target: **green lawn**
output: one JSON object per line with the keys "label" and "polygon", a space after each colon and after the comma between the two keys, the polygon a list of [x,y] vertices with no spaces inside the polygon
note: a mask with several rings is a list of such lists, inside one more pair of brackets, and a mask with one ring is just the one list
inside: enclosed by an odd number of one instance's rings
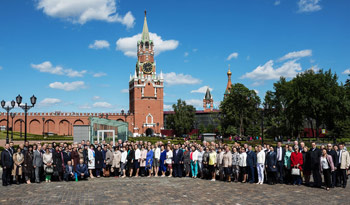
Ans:
{"label": "green lawn", "polygon": [[[28,141],[33,140],[44,140],[42,141],[49,140],[49,141],[56,140],[63,140],[72,141],[73,139],[73,137],[67,136],[58,136],[58,135],[43,137],[42,135],[38,135],[32,134],[27,133],[27,139]],[[18,132],[14,132],[13,135],[13,140],[16,141],[23,141],[24,139],[24,133],[22,133],[22,137],[20,137],[20,133]],[[6,131],[0,131],[0,139],[6,139]],[[9,138],[11,141],[11,131],[9,131]]]}

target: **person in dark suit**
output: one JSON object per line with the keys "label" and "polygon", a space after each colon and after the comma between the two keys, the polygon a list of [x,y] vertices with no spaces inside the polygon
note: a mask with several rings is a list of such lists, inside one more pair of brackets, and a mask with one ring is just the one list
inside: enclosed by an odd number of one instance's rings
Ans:
{"label": "person in dark suit", "polygon": [[95,165],[96,175],[99,179],[100,175],[100,174],[102,170],[104,162],[103,154],[102,153],[101,146],[98,146],[96,151],[95,154]]}
{"label": "person in dark suit", "polygon": [[183,159],[183,152],[180,148],[179,150],[179,145],[175,145],[175,150],[173,152],[173,161],[174,177],[182,177],[182,171],[181,166]]}
{"label": "person in dark suit", "polygon": [[314,142],[312,142],[312,147],[309,152],[310,154],[311,171],[312,171],[314,182],[314,187],[316,187],[320,188],[322,183],[322,179],[320,173],[320,164],[321,150],[316,147],[316,143]]}
{"label": "person in dark suit", "polygon": [[59,181],[62,181],[62,176],[64,168],[63,167],[63,155],[61,151],[60,150],[59,146],[56,146],[55,149],[52,154],[53,160],[54,171],[53,176],[57,177]]}
{"label": "person in dark suit", "polygon": [[257,157],[255,152],[253,151],[252,150],[252,146],[250,146],[248,147],[247,158],[248,175],[249,184],[250,183],[255,183],[255,169],[257,161]]}
{"label": "person in dark suit", "polygon": [[10,145],[8,144],[5,145],[5,149],[1,154],[1,161],[3,170],[2,177],[3,186],[11,185],[10,181],[12,168],[13,168],[13,156],[10,150]]}
{"label": "person in dark suit", "polygon": [[[332,156],[333,163],[336,170],[336,167],[338,167],[339,161],[339,159],[335,150],[331,148],[333,147],[331,146],[333,145],[329,144],[327,146],[327,154],[331,156]],[[334,188],[336,184],[336,171],[332,171],[334,172],[331,172],[331,188]]]}
{"label": "person in dark suit", "polygon": [[274,150],[273,146],[270,146],[270,152],[267,153],[265,163],[267,174],[267,180],[270,185],[272,185],[276,183],[277,175],[276,177],[277,169],[277,155],[275,151]]}
{"label": "person in dark suit", "polygon": [[74,170],[72,164],[72,162],[71,161],[67,161],[67,164],[65,168],[64,179],[66,181],[73,181],[75,179]]}
{"label": "person in dark suit", "polygon": [[87,179],[88,179],[89,175],[88,170],[88,168],[86,164],[84,164],[84,160],[82,159],[80,159],[79,164],[77,164],[75,168],[76,168],[76,172],[75,173],[77,174],[78,180]]}
{"label": "person in dark suit", "polygon": [[276,164],[278,178],[278,182],[281,183],[283,183],[284,179],[284,161],[286,150],[282,148],[282,143],[279,141],[275,150],[276,154],[277,163]]}

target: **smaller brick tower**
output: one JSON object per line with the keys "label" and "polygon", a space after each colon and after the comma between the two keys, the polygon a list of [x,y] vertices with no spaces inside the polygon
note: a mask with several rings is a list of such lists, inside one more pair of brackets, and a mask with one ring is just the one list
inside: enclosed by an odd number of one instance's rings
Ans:
{"label": "smaller brick tower", "polygon": [[210,92],[210,90],[208,86],[204,99],[203,100],[203,106],[204,112],[209,112],[213,111],[214,107],[213,109],[213,104],[214,102]]}

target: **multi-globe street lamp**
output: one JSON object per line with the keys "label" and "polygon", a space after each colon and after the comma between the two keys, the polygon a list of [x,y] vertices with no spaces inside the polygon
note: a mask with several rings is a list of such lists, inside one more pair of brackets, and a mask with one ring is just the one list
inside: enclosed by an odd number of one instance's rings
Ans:
{"label": "multi-globe street lamp", "polygon": [[6,138],[6,143],[9,143],[9,135],[8,130],[9,132],[9,111],[13,109],[14,108],[16,103],[15,102],[13,99],[11,102],[11,106],[7,105],[9,106],[6,106],[6,103],[3,99],[1,102],[1,107],[7,111],[7,122],[6,131],[7,129]]}
{"label": "multi-globe street lamp", "polygon": [[22,101],[22,98],[19,94],[16,98],[16,103],[17,101],[18,107],[19,107],[23,109],[25,114],[25,136],[24,140],[26,143],[27,139],[27,113],[36,103],[37,98],[33,95],[30,99],[30,101],[32,105],[28,105],[26,102],[24,105],[21,105]]}

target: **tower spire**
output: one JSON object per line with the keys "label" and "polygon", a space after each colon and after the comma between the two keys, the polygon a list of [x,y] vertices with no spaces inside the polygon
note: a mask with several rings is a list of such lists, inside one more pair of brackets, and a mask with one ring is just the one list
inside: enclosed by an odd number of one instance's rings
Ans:
{"label": "tower spire", "polygon": [[232,74],[230,70],[230,63],[228,66],[229,68],[227,73],[228,79],[228,81],[224,96],[228,96],[226,95],[230,94],[231,86],[232,88],[231,76]]}
{"label": "tower spire", "polygon": [[146,10],[145,10],[144,14],[145,12],[144,22],[142,35],[142,39],[140,40],[144,41],[148,41],[150,40],[149,36],[149,32],[147,23],[146,12],[147,14]]}

